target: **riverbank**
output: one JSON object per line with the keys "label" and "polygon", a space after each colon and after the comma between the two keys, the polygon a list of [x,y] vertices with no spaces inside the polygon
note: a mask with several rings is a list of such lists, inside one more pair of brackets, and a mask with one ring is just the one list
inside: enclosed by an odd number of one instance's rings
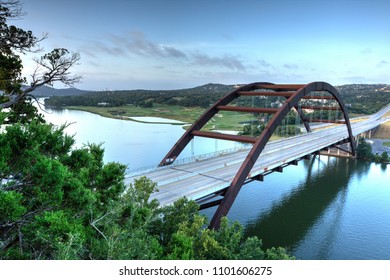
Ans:
{"label": "riverbank", "polygon": [[[104,107],[82,106],[72,106],[66,107],[66,109],[84,111],[97,114],[103,117],[117,119],[132,121],[143,123],[180,125],[185,129],[187,128],[193,123],[204,113],[205,109],[200,107],[184,107],[175,105],[155,104],[152,108],[147,108],[131,105],[116,107]],[[249,114],[225,111],[217,114],[212,118],[204,128],[206,131],[242,131],[243,124],[251,121],[253,117]],[[373,136],[373,138],[382,139],[390,139],[390,121],[380,126]],[[161,118],[166,120],[147,120],[137,119],[144,117]],[[352,120],[352,122],[361,121],[362,117],[358,120]],[[390,116],[390,112],[385,115],[386,116]]]}
{"label": "riverbank", "polygon": [[[189,126],[184,124],[191,124],[197,120],[206,109],[199,107],[184,107],[175,105],[156,104],[151,108],[145,108],[132,105],[117,107],[103,107],[81,106],[74,106],[66,107],[66,109],[84,111],[100,115],[104,117],[141,122],[145,122],[133,118],[142,117],[155,117],[173,120],[172,122],[163,122],[166,124],[178,125],[178,121],[185,127]],[[215,115],[205,127],[205,130],[219,130],[242,131],[242,123],[250,121],[251,117],[249,114],[226,111]],[[162,121],[145,121],[148,123],[160,124]]]}

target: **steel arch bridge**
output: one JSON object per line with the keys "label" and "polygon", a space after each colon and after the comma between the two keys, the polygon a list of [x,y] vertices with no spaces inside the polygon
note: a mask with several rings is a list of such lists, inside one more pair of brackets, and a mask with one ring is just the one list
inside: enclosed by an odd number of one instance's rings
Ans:
{"label": "steel arch bridge", "polygon": [[[332,86],[325,82],[314,82],[307,84],[275,84],[263,82],[259,82],[246,85],[239,88],[226,95],[219,100],[201,115],[198,119],[183,135],[176,143],[160,163],[159,166],[164,166],[172,164],[179,155],[195,136],[249,143],[253,145],[229,186],[225,191],[217,209],[210,223],[210,227],[214,228],[218,228],[220,224],[220,219],[228,213],[242,187],[248,179],[252,179],[250,172],[271,137],[290,111],[296,111],[307,132],[311,132],[310,122],[324,122],[329,123],[345,124],[349,136],[347,140],[342,143],[349,142],[351,149],[350,153],[355,156],[355,143],[348,114],[337,90]],[[258,137],[239,135],[232,135],[201,130],[214,116],[221,111],[228,111],[252,113],[263,113],[272,115],[265,128]],[[242,96],[280,97],[285,98],[281,107],[277,108],[269,107],[265,108],[234,106],[228,104]],[[344,120],[336,120],[324,119],[310,120],[305,113],[306,110],[316,110],[341,111],[343,116]],[[335,106],[313,106],[301,105],[300,102],[307,99],[333,102]]]}

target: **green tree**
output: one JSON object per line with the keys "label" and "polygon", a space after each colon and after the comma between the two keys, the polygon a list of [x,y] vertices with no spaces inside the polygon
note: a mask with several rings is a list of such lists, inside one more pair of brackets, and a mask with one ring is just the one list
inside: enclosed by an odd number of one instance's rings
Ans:
{"label": "green tree", "polygon": [[390,160],[387,152],[386,151],[382,153],[381,156],[381,162],[384,163],[388,163]]}
{"label": "green tree", "polygon": [[[230,224],[225,218],[219,231],[206,229],[207,221],[205,217],[199,215],[197,203],[184,199],[177,201],[172,206],[160,207],[157,201],[150,200],[150,196],[156,189],[156,184],[144,177],[127,186],[124,184],[126,166],[118,163],[104,163],[103,159],[104,151],[100,145],[90,144],[78,149],[73,148],[74,139],[64,132],[67,125],[56,127],[37,117],[36,111],[32,111],[28,120],[15,116],[15,107],[26,101],[27,93],[38,86],[51,83],[62,77],[62,82],[69,83],[77,80],[69,76],[68,70],[78,59],[63,49],[57,49],[37,60],[38,65],[44,66],[49,72],[40,76],[33,76],[32,86],[28,90],[20,91],[20,69],[14,49],[30,49],[38,40],[29,33],[6,25],[6,20],[16,14],[19,1],[0,1],[1,54],[5,62],[16,62],[11,66],[0,65],[3,77],[8,75],[7,71],[14,69],[15,73],[8,77],[12,78],[1,85],[2,94],[0,108],[11,108],[11,111],[0,111],[0,259],[227,259],[252,258],[261,259],[269,256],[273,258],[289,258],[283,249],[278,248],[273,250],[271,255],[261,249],[261,241],[256,238],[243,239],[242,226],[236,223]],[[26,114],[25,108],[20,108],[20,115]],[[11,45],[20,41],[19,46]],[[15,39],[10,35],[16,32]],[[24,40],[22,34],[27,36]]]}
{"label": "green tree", "polygon": [[359,138],[357,149],[357,158],[362,159],[371,160],[373,157],[371,144],[370,146],[369,142],[368,144],[364,138]]}
{"label": "green tree", "polygon": [[[4,214],[0,220],[0,257],[7,258],[49,259],[58,258],[61,251],[70,246],[74,252],[74,247],[86,249],[84,244],[90,233],[89,225],[91,217],[102,215],[111,209],[111,203],[120,197],[125,188],[123,183],[125,166],[115,163],[103,164],[102,158],[103,150],[97,145],[92,144],[80,149],[71,150],[74,142],[73,138],[64,134],[65,125],[57,129],[50,125],[33,121],[27,125],[19,123],[7,126],[4,132],[0,134],[1,155],[0,160],[0,208]],[[83,258],[82,251],[78,250],[76,255],[72,253],[72,258]]]}
{"label": "green tree", "polygon": [[242,131],[239,132],[238,135],[247,135],[255,137],[260,135],[263,130],[264,130],[265,126],[263,122],[262,122],[258,125],[248,124],[244,125]]}
{"label": "green tree", "polygon": [[301,131],[299,127],[295,125],[279,125],[275,131],[276,135],[283,137],[289,137],[297,135],[301,133]]}
{"label": "green tree", "polygon": [[231,223],[224,217],[219,230],[211,230],[207,228],[207,218],[198,214],[198,204],[183,198],[170,206],[160,207],[156,200],[150,200],[150,195],[156,190],[156,184],[144,177],[137,180],[130,186],[124,185],[125,166],[118,163],[103,163],[104,150],[99,145],[91,144],[79,149],[73,149],[74,139],[64,133],[65,125],[57,128],[49,124],[33,121],[29,123],[18,123],[6,126],[0,135],[0,210],[2,214],[0,218],[0,259],[243,259],[286,258],[286,251],[278,248],[273,254],[269,254],[261,248],[261,241],[255,237],[244,239],[242,226],[237,223]]}
{"label": "green tree", "polygon": [[[53,85],[54,82],[59,82],[70,86],[79,81],[82,76],[76,75],[72,75],[68,70],[73,66],[78,63],[80,57],[78,53],[71,53],[67,50],[62,48],[54,49],[53,51],[35,59],[36,67],[31,77],[30,85],[22,89],[22,85],[27,83],[27,79],[22,76],[22,61],[19,53],[34,52],[42,51],[39,47],[39,42],[46,38],[46,34],[41,38],[37,38],[31,31],[27,31],[7,23],[11,20],[23,16],[19,0],[1,0],[0,3],[0,109],[9,108],[13,109],[18,103],[19,107],[16,111],[19,112],[19,118],[23,117],[24,113],[20,106],[25,107],[27,111],[31,111],[31,92],[37,88],[44,85]],[[18,119],[14,115],[13,119]]]}

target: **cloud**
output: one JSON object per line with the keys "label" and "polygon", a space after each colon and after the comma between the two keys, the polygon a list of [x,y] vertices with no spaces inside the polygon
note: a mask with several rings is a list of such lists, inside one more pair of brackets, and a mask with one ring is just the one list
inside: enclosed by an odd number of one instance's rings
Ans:
{"label": "cloud", "polygon": [[[96,41],[91,44],[92,46],[83,48],[88,50],[94,49],[110,55],[119,56],[134,55],[151,57],[158,58],[186,58],[187,56],[185,53],[172,46],[159,44],[149,40],[146,37],[142,32],[135,31],[130,33],[126,36],[127,35],[110,35],[108,40],[100,41]],[[93,58],[97,56],[91,51],[82,51]]]}
{"label": "cloud", "polygon": [[246,67],[244,65],[242,61],[241,61],[236,57],[232,55],[228,54],[226,54],[220,57],[214,56],[210,56],[204,53],[198,52],[198,51],[192,54],[192,58],[194,59],[193,63],[203,66],[215,66],[224,67],[232,70],[236,70],[245,71]]}
{"label": "cloud", "polygon": [[127,38],[123,40],[123,45],[126,47],[129,52],[141,55],[158,56],[164,56],[163,49],[157,44],[146,39],[144,34],[140,32],[131,32],[130,35],[131,35],[130,40]]}
{"label": "cloud", "polygon": [[130,40],[124,40],[125,46],[129,52],[141,55],[156,57],[180,58],[185,58],[187,55],[183,52],[173,47],[174,46],[161,45],[146,39],[145,35],[141,32],[130,32]]}
{"label": "cloud", "polygon": [[234,40],[233,37],[225,33],[219,35],[224,39],[228,41],[233,41]]}
{"label": "cloud", "polygon": [[[95,59],[98,57],[98,52],[118,57],[137,56],[142,58],[163,59],[185,60],[185,62],[194,65],[209,67],[220,67],[232,70],[241,71],[245,71],[246,67],[243,62],[236,56],[231,54],[211,55],[208,54],[203,51],[187,49],[181,50],[173,45],[165,44],[161,44],[148,39],[143,32],[135,31],[129,33],[120,35],[110,35],[107,40],[95,41],[84,47],[85,51],[82,52]],[[271,66],[264,59],[260,62],[264,66]]]}
{"label": "cloud", "polygon": [[259,62],[260,66],[265,67],[267,68],[273,66],[265,60],[263,59],[260,60],[258,60],[258,64]]}
{"label": "cloud", "polygon": [[188,56],[185,53],[173,47],[169,46],[164,46],[162,47],[166,53],[167,54],[172,57],[179,58],[185,58]]}
{"label": "cloud", "polygon": [[380,68],[388,65],[389,63],[389,62],[385,60],[381,60],[378,64],[377,62],[377,67]]}
{"label": "cloud", "polygon": [[94,60],[95,61],[91,60],[88,60],[87,62],[88,64],[93,66],[94,67],[100,67],[99,63],[98,62]]}
{"label": "cloud", "polygon": [[124,48],[119,45],[115,44],[115,46],[109,45],[106,44],[100,41],[94,41],[82,46],[81,48],[81,52],[89,57],[97,59],[102,53],[105,55],[122,56],[126,56],[127,52]]}
{"label": "cloud", "polygon": [[371,54],[372,53],[372,49],[370,48],[366,48],[362,50],[361,53],[361,54],[366,55],[367,54]]}
{"label": "cloud", "polygon": [[299,68],[298,65],[294,64],[284,64],[283,66],[288,69],[293,70],[295,70]]}

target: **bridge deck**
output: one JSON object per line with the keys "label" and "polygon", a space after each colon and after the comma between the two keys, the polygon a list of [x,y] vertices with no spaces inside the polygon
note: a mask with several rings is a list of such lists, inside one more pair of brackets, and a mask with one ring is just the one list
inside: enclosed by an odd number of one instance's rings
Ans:
{"label": "bridge deck", "polygon": [[[157,199],[161,205],[168,205],[184,196],[190,199],[197,200],[223,189],[229,186],[245,158],[249,150],[242,150],[235,152],[179,165],[160,167],[142,174],[126,178],[126,183],[131,183],[134,179],[145,176],[156,182],[159,191],[152,194],[152,198]],[[251,171],[250,177],[265,173],[275,168],[332,145],[348,138],[348,133],[345,125],[340,125],[302,135],[268,143]],[[358,122],[352,124],[352,129],[355,136],[373,128],[386,121],[380,118],[383,114],[389,110],[390,106],[388,107],[373,115],[368,119],[364,121]]]}

